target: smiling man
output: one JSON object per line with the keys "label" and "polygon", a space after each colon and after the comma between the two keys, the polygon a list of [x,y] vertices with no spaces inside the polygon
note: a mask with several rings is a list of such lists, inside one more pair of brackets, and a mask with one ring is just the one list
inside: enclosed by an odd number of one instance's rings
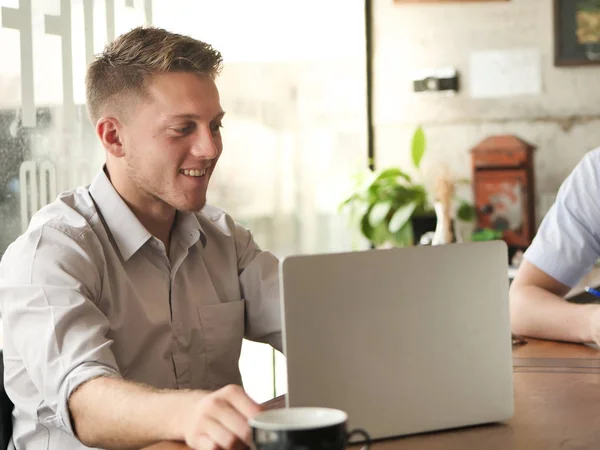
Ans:
{"label": "smiling man", "polygon": [[5,387],[14,404],[12,449],[84,450],[85,446],[112,449],[140,448],[162,441],[178,441],[192,448],[241,448],[249,443],[248,419],[261,409],[243,392],[238,364],[243,337],[266,343],[281,351],[280,313],[276,257],[256,246],[251,234],[219,209],[206,205],[206,191],[223,148],[220,130],[224,115],[215,81],[222,64],[221,54],[205,43],[156,28],[137,28],[117,38],[90,64],[85,81],[90,119],[106,152],[106,163],[89,186],[65,192],[34,216],[27,231],[8,248],[0,267],[0,303],[4,327]]}

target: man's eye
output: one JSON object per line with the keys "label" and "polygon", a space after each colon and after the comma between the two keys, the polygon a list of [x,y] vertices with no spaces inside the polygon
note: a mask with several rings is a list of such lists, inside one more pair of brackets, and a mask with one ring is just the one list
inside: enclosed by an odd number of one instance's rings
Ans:
{"label": "man's eye", "polygon": [[211,125],[211,131],[214,133],[218,132],[220,128],[223,128],[223,124],[219,122]]}
{"label": "man's eye", "polygon": [[175,128],[175,132],[176,131],[181,134],[189,134],[194,129],[194,125],[187,125],[187,126],[179,128]]}

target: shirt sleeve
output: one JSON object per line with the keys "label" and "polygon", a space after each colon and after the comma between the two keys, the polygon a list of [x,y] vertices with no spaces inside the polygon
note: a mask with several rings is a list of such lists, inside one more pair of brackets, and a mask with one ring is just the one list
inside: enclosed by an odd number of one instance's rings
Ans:
{"label": "shirt sleeve", "polygon": [[112,342],[107,336],[110,327],[108,320],[92,299],[96,299],[102,285],[98,268],[89,251],[90,242],[86,242],[86,232],[74,238],[62,230],[47,225],[35,230],[29,231],[11,246],[2,261],[0,268],[0,306],[3,320],[5,356],[23,361],[28,376],[44,401],[56,413],[53,422],[70,434],[75,435],[70,419],[68,400],[73,391],[84,382],[100,376],[121,377],[111,348]]}
{"label": "shirt sleeve", "polygon": [[238,269],[242,296],[246,301],[246,325],[245,338],[252,340],[269,344],[282,353],[281,314],[279,283],[279,260],[270,252],[261,250],[254,240],[250,231],[236,223],[235,233],[238,258]]}
{"label": "shirt sleeve", "polygon": [[600,183],[598,179],[598,171],[600,167],[600,150],[595,150],[585,156],[561,186],[555,202],[543,220],[532,243],[525,253],[524,258],[563,284],[572,287],[585,275],[589,272],[600,255],[600,204],[597,197],[600,192]]}

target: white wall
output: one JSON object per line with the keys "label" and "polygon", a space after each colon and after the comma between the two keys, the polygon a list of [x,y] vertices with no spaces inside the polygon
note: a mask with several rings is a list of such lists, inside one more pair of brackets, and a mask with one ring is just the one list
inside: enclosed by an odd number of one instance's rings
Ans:
{"label": "white wall", "polygon": [[[408,163],[410,138],[416,124],[423,123],[429,143],[425,161],[431,167],[440,163],[446,164],[460,177],[470,176],[470,157],[468,150],[491,134],[514,134],[538,147],[535,162],[538,201],[547,194],[553,194],[584,153],[600,144],[600,66],[559,68],[553,66],[553,19],[552,0],[512,0],[505,2],[460,3],[394,4],[393,0],[374,0],[374,42],[376,154],[378,167]],[[476,99],[469,96],[469,59],[472,52],[487,50],[532,49],[540,51],[542,68],[542,94],[495,99]],[[461,75],[461,91],[453,97],[413,93],[410,79],[413,69],[454,66]]]}

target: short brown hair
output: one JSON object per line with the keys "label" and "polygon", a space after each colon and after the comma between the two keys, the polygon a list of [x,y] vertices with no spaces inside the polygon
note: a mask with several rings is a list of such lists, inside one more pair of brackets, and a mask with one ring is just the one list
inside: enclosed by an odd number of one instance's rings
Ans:
{"label": "short brown hair", "polygon": [[116,102],[118,107],[125,102],[122,98],[127,97],[126,103],[131,103],[131,95],[143,98],[147,81],[152,75],[170,72],[189,72],[204,76],[209,76],[214,79],[219,74],[222,67],[222,55],[208,44],[190,37],[174,33],[155,27],[138,27],[122,35],[106,46],[103,52],[97,56],[87,69],[86,80],[86,98],[89,116],[94,125],[103,114],[106,105],[110,102]]}

